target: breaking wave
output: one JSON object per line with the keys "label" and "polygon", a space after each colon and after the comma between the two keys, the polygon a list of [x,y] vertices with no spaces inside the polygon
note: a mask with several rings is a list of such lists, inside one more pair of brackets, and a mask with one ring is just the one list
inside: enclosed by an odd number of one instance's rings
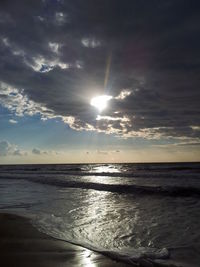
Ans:
{"label": "breaking wave", "polygon": [[89,189],[101,191],[106,191],[110,192],[123,194],[124,193],[128,194],[147,195],[159,195],[163,196],[184,197],[200,197],[200,187],[184,186],[147,186],[123,184],[110,184],[91,182],[72,180],[68,180],[65,178],[57,178],[49,176],[47,177],[39,176],[31,176],[27,177],[23,176],[19,176],[14,178],[13,175],[9,176],[10,175],[0,175],[0,177],[8,179],[24,179],[32,182],[37,183],[55,186],[65,188],[70,188]]}

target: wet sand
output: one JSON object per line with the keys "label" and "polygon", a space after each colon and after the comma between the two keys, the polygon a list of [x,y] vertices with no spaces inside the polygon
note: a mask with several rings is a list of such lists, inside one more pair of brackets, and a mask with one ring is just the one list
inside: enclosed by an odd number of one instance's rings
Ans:
{"label": "wet sand", "polygon": [[23,217],[9,214],[0,214],[0,266],[11,267],[33,267],[65,267],[69,266],[71,267],[75,266],[100,267],[120,267],[131,266],[124,263],[119,263],[108,258],[100,254],[81,247],[70,244],[66,242],[57,240],[45,234],[41,233],[35,228],[31,224],[29,220]]}
{"label": "wet sand", "polygon": [[[146,260],[141,260],[141,262],[136,264],[131,263],[131,264],[115,261],[101,254],[73,244],[55,239],[45,234],[40,232],[32,226],[30,220],[24,217],[6,213],[0,213],[0,266],[9,267],[57,267],[105,267],[124,267],[128,266],[147,267],[161,267],[166,265],[162,263],[153,263]],[[167,266],[176,266],[169,261]],[[182,266],[181,264],[177,266]]]}

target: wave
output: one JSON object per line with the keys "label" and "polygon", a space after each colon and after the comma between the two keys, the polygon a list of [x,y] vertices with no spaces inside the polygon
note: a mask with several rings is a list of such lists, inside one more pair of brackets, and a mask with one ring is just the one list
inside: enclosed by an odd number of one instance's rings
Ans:
{"label": "wave", "polygon": [[[80,242],[77,240],[72,239],[68,236],[63,236],[63,233],[58,231],[53,223],[50,228],[48,226],[51,221],[52,217],[48,219],[48,223],[47,228],[44,224],[43,227],[37,217],[33,216],[32,219],[33,225],[37,227],[41,231],[59,240],[83,247],[92,251],[99,253],[112,259],[116,261],[122,262],[131,266],[160,267],[176,267],[180,266],[185,267],[191,266],[185,263],[181,262],[181,266],[178,257],[174,256],[174,252],[178,251],[178,255],[180,255],[182,249],[184,255],[187,254],[188,247],[164,248],[142,247],[136,247],[138,248],[130,247],[125,247],[113,249],[107,249],[93,245],[87,242]],[[191,259],[188,257],[187,261],[190,262]],[[47,221],[42,219],[42,222]],[[192,251],[195,252],[195,251],[192,247]],[[34,217],[38,219],[36,221]],[[193,266],[197,265],[192,265]]]}
{"label": "wave", "polygon": [[[185,173],[199,173],[200,167],[200,163],[125,163],[123,164],[38,164],[32,165],[26,164],[28,165],[0,165],[0,173],[6,172],[29,173],[33,172],[34,173],[41,173],[71,175],[69,174],[78,175],[121,175],[125,176],[134,175],[140,173],[172,173],[180,174]],[[110,170],[107,173],[106,170]]]}
{"label": "wave", "polygon": [[[100,247],[87,242],[80,242],[77,240],[72,239],[72,237],[63,235],[62,231],[59,231],[55,223],[55,226],[52,220],[53,216],[48,217],[48,215],[45,216],[46,219],[33,215],[29,217],[32,219],[33,227],[34,225],[38,230],[47,234],[58,240],[70,243],[74,245],[77,245],[95,252],[99,253],[112,259],[116,261],[127,263],[134,266],[148,266],[153,267],[158,265],[154,265],[156,262],[156,260],[160,260],[164,262],[170,258],[170,253],[169,249],[165,248],[140,247],[136,248],[132,247],[127,247],[112,249],[111,250]],[[43,222],[48,222],[47,225]],[[62,230],[62,227],[58,228]],[[169,265],[163,265],[167,267]]]}
{"label": "wave", "polygon": [[158,195],[162,196],[183,197],[200,197],[200,187],[184,186],[143,186],[139,185],[117,184],[110,184],[90,182],[76,181],[71,180],[71,181],[64,179],[60,178],[37,176],[29,176],[27,177],[23,176],[15,177],[15,178],[11,175],[5,175],[0,177],[6,179],[22,179],[27,180],[31,182],[49,185],[66,188],[89,189],[101,191],[107,191],[109,192],[123,194],[123,193],[127,194],[144,195]]}
{"label": "wave", "polygon": [[132,185],[110,184],[97,183],[89,182],[69,181],[53,180],[49,180],[49,179],[45,181],[38,180],[40,183],[58,186],[63,187],[72,188],[91,189],[101,191],[106,191],[119,193],[134,194],[160,195],[173,196],[181,196],[186,197],[195,196],[200,197],[200,188],[189,187],[169,186],[144,186]]}
{"label": "wave", "polygon": [[[108,257],[116,261],[123,262],[132,266],[136,266],[155,267],[157,266],[162,267],[171,267],[172,265],[170,264],[168,265],[166,261],[170,258],[170,253],[168,249],[166,248],[159,249],[155,248],[146,247],[132,248],[131,249],[125,248],[125,249],[121,251],[113,250],[105,250],[88,245],[84,243],[76,243],[69,241],[67,241],[63,239],[57,238],[59,240],[83,247]],[[157,260],[160,262],[158,266]],[[172,266],[176,267],[176,264]]]}
{"label": "wave", "polygon": [[83,172],[78,170],[78,168],[75,172],[73,168],[73,171],[40,171],[32,171],[34,170],[28,171],[0,171],[0,178],[8,178],[12,177],[13,179],[17,178],[26,177],[23,179],[29,179],[28,177],[37,176],[35,175],[42,177],[47,177],[51,178],[57,176],[55,179],[59,178],[60,177],[62,178],[71,176],[72,177],[80,177],[93,176],[106,177],[127,178],[139,178],[143,179],[148,178],[158,178],[156,179],[165,178],[173,178],[178,179],[187,178],[196,179],[200,179],[199,171],[198,173],[194,172],[195,173],[189,172],[191,173],[185,172],[180,173],[172,172],[171,173],[165,172],[148,171],[132,172],[99,172],[101,173],[95,172]]}

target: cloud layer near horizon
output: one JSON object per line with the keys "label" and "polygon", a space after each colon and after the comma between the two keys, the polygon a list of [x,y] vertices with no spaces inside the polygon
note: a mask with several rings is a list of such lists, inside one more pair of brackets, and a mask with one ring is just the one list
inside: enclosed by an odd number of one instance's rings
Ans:
{"label": "cloud layer near horizon", "polygon": [[[200,65],[200,3],[196,1],[182,1],[178,0],[160,1],[118,1],[114,0],[106,1],[89,0],[59,1],[11,1],[1,1],[0,28],[0,51],[1,55],[0,70],[1,87],[0,92],[0,103],[18,116],[40,114],[42,119],[58,117],[77,130],[93,130],[116,134],[122,136],[136,136],[150,139],[153,138],[168,137],[197,140],[200,135],[200,89],[199,71]],[[109,107],[97,118],[97,113],[89,104],[92,97],[100,94],[108,94],[113,96],[109,103]],[[106,89],[104,87],[106,64],[109,56],[112,57],[110,73]]]}
{"label": "cloud layer near horizon", "polygon": [[4,156],[23,156],[27,155],[27,152],[23,151],[20,149],[19,149],[17,145],[9,143],[7,140],[0,140],[0,157],[2,156],[6,157]]}

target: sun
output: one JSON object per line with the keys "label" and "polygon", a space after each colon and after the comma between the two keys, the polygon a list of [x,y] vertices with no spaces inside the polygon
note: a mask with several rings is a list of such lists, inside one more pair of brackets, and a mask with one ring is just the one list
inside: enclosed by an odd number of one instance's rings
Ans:
{"label": "sun", "polygon": [[108,101],[113,98],[111,97],[113,96],[106,95],[103,95],[99,96],[92,98],[90,104],[96,108],[97,108],[99,112],[103,111],[107,106]]}

